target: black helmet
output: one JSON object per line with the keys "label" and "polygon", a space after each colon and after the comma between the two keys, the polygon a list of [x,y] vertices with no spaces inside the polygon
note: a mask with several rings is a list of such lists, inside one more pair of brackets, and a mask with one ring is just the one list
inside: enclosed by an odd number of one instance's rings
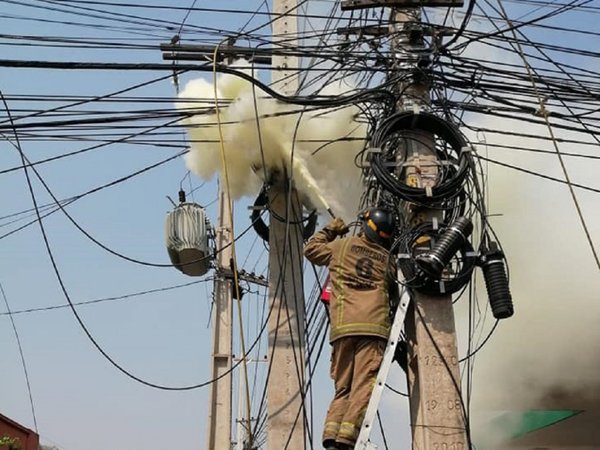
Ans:
{"label": "black helmet", "polygon": [[392,237],[395,229],[395,218],[392,212],[386,209],[375,207],[367,210],[362,216],[362,228],[367,238],[381,245],[387,245]]}

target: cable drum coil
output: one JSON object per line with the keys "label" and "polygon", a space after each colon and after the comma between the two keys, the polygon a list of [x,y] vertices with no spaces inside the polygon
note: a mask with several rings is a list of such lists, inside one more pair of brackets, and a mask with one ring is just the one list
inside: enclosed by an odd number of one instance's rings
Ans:
{"label": "cable drum coil", "polygon": [[[267,207],[268,203],[268,193],[263,189],[256,198],[250,218],[251,220],[252,226],[256,232],[264,241],[269,242],[270,232],[269,225],[267,225],[261,216],[261,211]],[[301,221],[303,225],[302,232],[304,241],[307,240],[314,234],[318,217],[316,211],[312,211],[308,216]],[[285,221],[280,217],[273,217],[277,220]],[[299,222],[290,221],[290,224],[298,224]]]}
{"label": "cable drum coil", "polygon": [[[464,195],[462,187],[469,172],[469,152],[463,151],[468,144],[466,140],[455,125],[433,114],[426,112],[401,112],[393,115],[384,120],[374,133],[370,143],[371,147],[382,150],[372,153],[370,163],[375,177],[384,188],[394,195],[406,201],[416,204],[430,206],[443,203]],[[386,149],[391,141],[396,139],[404,133],[416,130],[431,133],[449,146],[437,146],[436,155],[442,163],[441,168],[442,177],[436,185],[429,190],[424,188],[408,186],[404,181],[399,179],[399,174],[392,173],[388,168],[390,162],[396,163],[394,155],[396,148],[387,154]]]}
{"label": "cable drum coil", "polygon": [[398,267],[401,271],[405,279],[403,284],[420,292],[427,295],[439,295],[452,294],[458,292],[470,282],[472,273],[478,260],[477,254],[468,240],[464,241],[457,250],[451,263],[446,266],[441,276],[435,278],[423,271],[421,267],[417,262],[417,258],[421,252],[430,250],[425,245],[439,240],[448,225],[443,224],[438,228],[431,222],[424,222],[399,237],[392,246],[392,252],[398,252]]}
{"label": "cable drum coil", "polygon": [[211,266],[212,256],[209,246],[209,241],[206,215],[204,209],[196,203],[182,203],[167,215],[165,223],[166,246],[172,264],[183,273],[190,276],[201,276],[207,273]]}

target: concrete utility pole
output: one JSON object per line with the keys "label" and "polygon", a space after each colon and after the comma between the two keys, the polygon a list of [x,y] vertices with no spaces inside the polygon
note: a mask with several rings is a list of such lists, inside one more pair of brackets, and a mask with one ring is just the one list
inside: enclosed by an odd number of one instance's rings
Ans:
{"label": "concrete utility pole", "polygon": [[231,270],[232,249],[231,244],[233,233],[231,221],[231,212],[229,199],[224,188],[219,186],[219,222],[216,234],[217,270],[214,293],[215,293],[212,321],[212,345],[211,378],[217,380],[211,384],[209,402],[208,433],[207,450],[218,450],[229,449],[231,445],[232,389],[232,374],[230,373],[232,365],[232,280],[224,275]]}
{"label": "concrete utility pole", "polygon": [[[270,304],[269,331],[270,374],[267,392],[268,408],[268,427],[267,448],[274,449],[300,450],[305,448],[304,408],[303,404],[304,378],[304,323],[305,317],[302,260],[302,206],[299,202],[297,193],[289,179],[292,173],[273,174],[272,185],[269,191],[270,220],[269,293]],[[274,13],[277,18],[272,24],[274,48],[280,40],[284,46],[295,49],[297,29],[297,0],[273,0]],[[295,95],[298,88],[297,70],[299,61],[298,56],[273,55],[273,88],[285,95]],[[291,170],[291,161],[285,161],[285,165]]]}
{"label": "concrete utility pole", "polygon": [[[408,376],[413,444],[413,450],[467,450],[469,446],[460,392],[461,388],[453,307],[451,295],[431,296],[416,292],[412,309],[406,318],[406,329],[409,345]],[[413,70],[418,62],[418,53],[413,50],[423,49],[423,34],[416,31],[421,27],[420,8],[405,8],[392,10],[392,25],[399,33],[393,44],[399,70]],[[407,158],[409,165],[407,169],[407,182],[416,183],[422,188],[434,186],[437,172],[434,137],[431,133],[413,132],[414,139],[408,139]],[[401,110],[416,111],[426,109],[430,100],[427,82],[415,78],[405,90],[399,106]],[[422,219],[429,220],[437,217],[440,212],[426,209],[418,211]],[[420,175],[415,177],[417,167]]]}

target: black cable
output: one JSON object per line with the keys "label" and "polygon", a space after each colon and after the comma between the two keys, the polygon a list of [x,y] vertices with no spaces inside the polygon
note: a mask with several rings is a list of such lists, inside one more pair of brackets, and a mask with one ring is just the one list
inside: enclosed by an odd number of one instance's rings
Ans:
{"label": "black cable", "polygon": [[459,363],[463,362],[471,358],[480,351],[489,340],[493,334],[499,322],[498,318],[496,321],[488,334],[479,346],[474,350],[466,355],[466,356],[459,360]]}
{"label": "black cable", "polygon": [[[284,310],[290,338],[291,346],[298,383],[298,388],[301,400],[301,404],[295,419],[294,424],[296,423],[302,412],[304,425],[308,424],[306,413],[305,396],[305,382],[303,370],[300,363],[303,355],[297,355],[302,347],[297,345],[294,338],[294,334],[298,340],[298,345],[304,338],[304,333],[300,328],[303,324],[296,320],[297,325],[296,329],[292,329],[292,321],[290,316],[288,294],[289,293],[283,288],[281,292],[282,297],[280,307],[285,306]],[[288,251],[300,255],[302,254],[301,249],[291,247],[297,242],[294,238],[295,234],[291,228],[293,225],[290,220],[291,217],[297,217],[300,212],[295,210],[295,206],[294,202],[298,202],[297,193],[296,198],[292,198],[293,187],[293,181],[291,177],[286,185],[285,220],[284,246],[283,253],[279,262],[281,273],[285,274],[288,269],[287,265],[288,259]],[[293,316],[298,317],[300,310],[304,311],[303,298],[299,300],[295,289],[293,289],[293,306],[294,304]],[[289,433],[285,448],[289,446],[293,433],[294,426],[293,426]],[[296,286],[295,274],[295,270],[291,271],[292,281],[291,279],[292,286]],[[289,160],[293,160],[294,150],[294,146],[292,143],[292,149]],[[277,345],[277,337],[273,342],[273,351]],[[280,316],[278,313],[277,323],[280,323]],[[306,437],[303,435],[304,443],[304,447],[306,444]],[[297,122],[297,126],[301,119],[301,115]],[[292,139],[293,144],[296,139]],[[279,254],[279,250],[275,251]],[[310,437],[310,429],[308,433]]]}
{"label": "black cable", "polygon": [[[126,88],[115,91],[99,96],[90,97],[89,99],[78,100],[74,102],[47,110],[42,110],[35,113],[23,116],[15,117],[13,121],[18,121],[23,119],[36,117],[42,115],[63,110],[69,108],[71,108],[82,105],[112,99],[117,96],[134,90],[149,86],[155,83],[171,78],[171,75],[167,75],[156,78],[133,85]],[[10,122],[10,118],[4,121],[0,121],[0,124]]]}
{"label": "black cable", "polygon": [[[557,64],[540,48],[538,44],[535,44],[520,31],[519,30],[519,35],[521,35],[523,39],[534,46],[546,59],[550,63],[554,64],[559,70],[562,73],[566,76],[572,81],[577,82],[577,81],[572,75]],[[555,93],[556,97],[561,104],[566,108],[571,117],[576,117],[578,122],[582,125],[584,129],[590,133],[595,139],[597,143],[600,143],[600,139],[593,133],[589,129],[586,125],[580,118],[576,116],[572,108]],[[496,13],[501,14],[497,9],[490,5]],[[537,76],[537,70],[534,68],[531,69]],[[510,46],[514,49],[514,45]],[[565,155],[565,154],[561,152],[561,155]],[[594,112],[598,110],[596,109]]]}
{"label": "black cable", "polygon": [[387,445],[387,440],[385,434],[382,421],[380,416],[380,412],[378,410],[377,412],[377,418],[378,422],[381,432],[384,444],[385,449],[388,450],[389,450],[388,443]]}
{"label": "black cable", "polygon": [[[287,187],[286,204],[286,216],[281,220],[285,223],[284,246],[282,258],[279,261],[281,278],[285,273],[287,260],[286,256],[293,243],[292,234],[289,227],[295,224],[290,221],[291,193],[291,179],[290,183]],[[303,418],[309,433],[309,442],[311,433],[310,426],[308,423],[304,401],[305,396],[303,374],[297,356],[296,347],[294,341],[294,330],[289,328],[289,334],[291,338],[292,349],[302,402],[294,423],[298,420],[300,412],[304,414]],[[277,323],[280,323],[281,306],[285,305],[288,327],[292,326],[291,325],[285,288],[281,293],[283,297],[280,301],[280,306],[277,318]],[[298,299],[294,290],[295,317],[299,316],[298,315],[299,306],[305,309],[303,305],[298,305]],[[259,134],[259,139],[261,154],[263,152],[260,126],[257,121],[257,130]],[[255,224],[261,218],[255,209],[252,217]],[[272,353],[267,374],[267,381],[268,381],[272,365],[273,355]],[[274,335],[273,351],[274,351],[279,330],[278,326]],[[296,334],[297,338],[301,341],[305,338],[298,328]],[[286,448],[293,434],[293,428],[287,439]],[[259,409],[259,416],[261,411],[265,396],[263,395]],[[255,113],[257,111],[256,96],[254,95],[254,101]],[[297,131],[302,114],[301,112],[296,128]],[[301,249],[296,248],[296,254],[301,254]],[[290,158],[293,159],[294,147],[292,149]],[[293,145],[295,144],[295,134],[292,140]],[[292,285],[295,286],[295,282],[292,278]],[[292,277],[294,277],[294,271],[292,271]],[[277,288],[274,292],[278,292]]]}
{"label": "black cable", "polygon": [[407,393],[402,392],[394,388],[388,384],[386,382],[385,386],[386,388],[395,393],[404,397],[409,397],[409,394]]}
{"label": "black cable", "polygon": [[[429,205],[449,200],[456,197],[460,194],[462,185],[468,173],[468,152],[464,151],[467,144],[465,139],[452,125],[432,114],[424,112],[417,114],[410,112],[401,112],[388,117],[379,124],[371,139],[371,146],[377,150],[371,157],[371,167],[376,178],[386,190],[403,200],[420,205]],[[389,158],[396,158],[396,150],[393,146],[403,133],[409,133],[414,130],[428,130],[435,133],[447,142],[452,150],[445,149],[438,153],[439,158],[455,166],[440,166],[440,179],[431,190],[419,187],[413,187],[400,180],[387,168]],[[404,146],[405,150],[404,161],[408,159],[408,147]],[[405,140],[412,140],[416,139],[409,135]],[[387,156],[386,151],[391,151],[393,155]],[[393,159],[390,164],[398,164]],[[450,151],[454,151],[454,155],[450,155]],[[445,176],[443,169],[447,172]]]}
{"label": "black cable", "polygon": [[444,51],[444,50],[448,48],[453,44],[461,37],[465,30],[467,26],[472,15],[476,0],[470,0],[465,14],[459,28],[449,41],[442,46],[440,50]]}
{"label": "black cable", "polygon": [[[162,390],[173,391],[184,391],[196,389],[206,386],[229,374],[241,364],[242,360],[235,364],[227,371],[222,374],[218,377],[204,382],[186,386],[169,386],[153,383],[145,380],[135,375],[114,360],[100,345],[92,335],[78,313],[67,290],[54,257],[42,218],[39,212],[38,205],[29,173],[26,157],[20,145],[18,135],[15,130],[15,139],[17,148],[21,157],[29,191],[37,216],[44,243],[54,272],[60,287],[77,321],[89,340],[102,356],[114,367],[129,378],[137,382],[146,386]],[[1,90],[0,95],[10,119],[11,116],[10,111]],[[260,338],[260,334],[248,350],[248,353],[256,345]],[[262,330],[266,329],[266,321]]]}
{"label": "black cable", "polygon": [[557,178],[539,173],[537,172],[513,165],[495,160],[476,154],[475,157],[482,160],[498,165],[515,170],[522,172],[541,178],[563,184],[569,184],[575,187],[592,192],[600,193],[600,189],[598,189],[576,183],[567,183],[567,181]]}
{"label": "black cable", "polygon": [[[180,118],[174,119],[176,120],[166,122],[166,123],[151,127],[138,133],[130,134],[119,139],[113,140],[74,151],[32,162],[29,167],[43,164],[65,158],[85,153],[117,143],[122,143],[132,138],[144,135],[150,133],[155,130],[160,129],[171,124],[179,122]],[[7,168],[9,169],[0,170],[0,175],[22,169],[21,165],[17,167]],[[186,153],[182,152],[174,156],[178,157]]]}
{"label": "black cable", "polygon": [[6,307],[7,313],[5,314],[9,315],[13,330],[16,340],[23,370],[27,388],[29,400],[35,430],[38,434],[38,426],[32,391],[28,370],[21,341],[11,309],[5,292],[2,283],[0,283],[0,290]]}
{"label": "black cable", "polygon": [[[28,159],[24,156],[22,161],[26,161],[27,165],[23,170],[31,169],[35,174],[42,185],[54,201],[57,207],[67,218],[85,237],[104,250],[113,255],[130,262],[146,266],[157,267],[174,267],[173,264],[154,263],[144,261],[127,256],[110,248],[96,239],[86,230],[66,211],[65,207],[49,187],[36,168],[32,166]],[[109,186],[113,186],[158,166],[182,156],[186,152],[182,152],[131,174],[114,181],[106,185],[91,190],[74,198],[69,204],[101,189]],[[215,256],[211,254],[198,260],[192,261],[184,264],[193,264],[207,259],[211,259]],[[37,222],[39,223],[42,217],[38,216],[36,220],[26,225]],[[17,140],[17,148],[21,145]],[[36,207],[36,215],[40,209]],[[1,237],[5,237],[14,232],[12,232]],[[19,230],[25,228],[21,227]]]}
{"label": "black cable", "polygon": [[[47,213],[44,217],[60,210],[68,219],[85,237],[104,250],[113,255],[130,262],[146,266],[157,267],[174,267],[173,264],[154,263],[132,258],[108,247],[96,239],[82,227],[79,224],[66,210],[64,205],[56,197],[39,173],[24,155],[24,160],[27,161],[27,166],[23,169],[31,168],[34,172],[40,182],[57,205],[57,209]],[[179,157],[186,152],[182,152],[159,162],[146,167],[131,174],[77,196],[67,203],[67,205],[88,195],[96,192],[107,187],[115,185]],[[215,252],[206,256],[190,262],[179,264],[180,265],[188,265],[197,263],[207,259],[213,259],[218,252]],[[4,235],[0,236],[1,239],[34,223],[40,221],[41,215],[37,219],[28,223],[23,226]],[[232,240],[237,241],[252,228],[254,224],[252,223],[248,227]],[[229,243],[219,250],[220,252],[233,244]],[[36,214],[40,209],[36,207]],[[15,148],[21,148],[16,145]]]}
{"label": "black cable", "polygon": [[[106,302],[117,301],[133,298],[150,294],[178,289],[214,280],[212,277],[205,279],[159,288],[121,295],[95,299],[77,302],[73,302],[73,305],[77,306],[95,304]],[[0,313],[0,316],[8,315],[12,316],[29,313],[55,310],[60,309],[68,308],[71,306],[68,304],[55,305],[10,311],[4,313]]]}
{"label": "black cable", "polygon": [[[266,379],[268,380],[272,369],[273,359],[273,354],[277,337],[279,331],[279,327],[276,327],[272,339],[274,344],[271,353],[267,369]],[[285,272],[282,267],[280,271],[279,277],[274,281],[276,282],[271,281],[270,285],[273,292],[278,292],[281,286],[284,281],[284,276]],[[263,389],[263,393],[261,400],[259,404],[257,416],[261,416],[266,401],[267,391],[267,386],[265,385]],[[276,323],[280,323],[281,308],[284,302],[280,302],[279,308],[277,312],[277,316]],[[275,302],[273,301],[270,306],[269,315],[270,315],[275,306]],[[259,430],[259,425],[257,422],[255,433]],[[284,255],[286,251],[287,247],[288,246],[284,246]]]}
{"label": "black cable", "polygon": [[[209,8],[207,7],[190,7],[170,5],[166,4],[162,5],[142,4],[144,5],[130,3],[84,0],[60,0],[60,2],[49,2],[60,4],[78,4],[97,5],[113,7],[117,7],[134,9],[149,9],[175,11],[200,12],[208,13],[209,12],[214,12],[228,14],[242,14],[251,15],[274,16],[276,13],[264,12],[258,12],[246,9]],[[328,16],[317,14],[306,15],[292,12],[298,9],[303,5],[300,5],[292,10],[282,14],[289,17],[296,17],[320,19],[327,19]],[[261,26],[263,27],[268,25],[268,23]],[[274,20],[280,17],[277,15]],[[101,10],[94,10],[97,11],[105,12]],[[141,16],[133,16],[138,18]],[[306,1],[301,2],[306,4]]]}
{"label": "black cable", "polygon": [[[516,30],[525,26],[531,24],[542,21],[560,14],[574,8],[591,2],[591,0],[586,0],[580,5],[575,4],[581,0],[572,0],[569,4],[563,5],[558,9],[533,19],[510,26],[506,29],[486,34],[482,36],[488,38],[497,35],[506,33],[512,30]],[[461,47],[465,47],[470,44],[481,39],[479,38],[474,38],[460,44]],[[473,7],[476,2],[473,1]],[[456,48],[453,50],[457,50]]]}
{"label": "black cable", "polygon": [[440,359],[443,363],[449,377],[452,381],[453,386],[461,404],[462,413],[468,446],[469,450],[473,448],[473,443],[471,437],[470,423],[468,413],[460,388],[459,381],[455,379],[451,368],[443,353],[439,347],[424,317],[421,312],[419,307],[415,305],[415,309],[426,332]]}
{"label": "black cable", "polygon": [[[447,117],[452,114],[459,114],[470,108],[471,112],[470,121],[475,117],[498,117],[491,115],[495,112],[499,112],[503,113],[505,117],[518,118],[521,113],[528,113],[531,102],[532,96],[530,89],[523,88],[518,84],[522,78],[519,78],[518,73],[510,65],[504,64],[488,64],[490,67],[482,68],[469,65],[469,60],[465,58],[454,57],[440,62],[446,70],[441,73],[432,73],[433,89],[436,89],[443,85],[448,88],[448,97],[463,95],[467,98],[472,94],[471,98],[476,98],[479,102],[487,100],[497,102],[503,98],[507,100],[515,108],[507,109],[501,109],[497,103],[486,106],[491,110],[488,114],[485,110],[479,110],[480,106],[484,107],[487,105],[479,105],[471,104],[453,99],[439,103],[434,103],[432,108],[436,108],[436,112],[443,111],[444,116]],[[579,113],[585,113],[585,108],[592,110],[595,101],[594,92],[598,92],[598,84],[593,82],[592,74],[585,72],[583,66],[572,73],[576,74],[577,81],[574,80],[572,84],[564,84],[564,80],[559,77],[554,77],[555,72],[540,72],[539,78],[544,83],[543,92],[551,94],[553,98],[565,99],[565,102],[572,102],[566,104],[572,104],[579,101],[584,102],[589,102],[590,107],[582,107]],[[346,73],[353,73],[358,74],[362,69],[361,64],[368,60],[362,56],[365,52],[357,53],[358,57],[348,62],[348,71],[343,73],[343,69],[336,67],[330,75],[323,71],[319,76],[315,75],[315,79],[326,82],[331,79],[343,76]],[[468,28],[465,24],[463,31],[454,36],[458,37],[462,34],[462,38],[469,39],[474,38],[493,46],[493,45],[504,46],[508,40],[499,34],[497,35],[492,35],[484,33],[474,33],[466,29]],[[585,137],[584,133],[588,123],[592,126],[594,122],[589,118],[587,122],[582,120],[579,115],[572,115],[572,121],[578,123],[571,130],[582,133],[580,135]],[[580,49],[569,49],[565,46],[552,46],[552,51],[559,51],[564,54],[577,54],[580,56],[584,54]],[[363,111],[364,117],[367,117],[376,115],[377,104],[375,99],[369,104],[370,108]],[[349,19],[349,24],[356,23],[366,23],[366,14],[359,14],[352,18],[353,22]],[[480,212],[483,210],[475,197],[471,193],[467,193],[468,199],[476,204],[475,208]],[[154,22],[145,18],[139,18],[140,26],[151,27]],[[484,70],[481,83],[477,81],[473,83],[478,78],[471,78],[469,72],[480,74],[479,70]],[[364,78],[361,78],[361,83],[369,83],[373,72],[368,72],[364,71]],[[263,38],[259,36],[251,36],[250,34],[245,37],[248,39],[249,45]],[[200,27],[190,27],[190,33],[198,32],[205,33],[209,31],[204,27],[201,31]],[[530,23],[520,22],[515,24],[523,27],[528,26],[537,26],[541,23],[534,23],[530,21]],[[302,75],[316,74],[319,67],[315,65],[314,70],[308,71],[303,71]],[[524,0],[522,3],[538,5],[548,4],[545,2],[539,2]],[[371,53],[385,56],[385,52],[379,52],[373,49]],[[111,2],[87,2],[81,1],[80,4],[91,3],[113,3]],[[452,51],[456,50],[460,52],[461,46],[456,46],[451,48]],[[558,67],[565,69],[566,65],[559,63]],[[374,46],[383,41],[378,41],[372,40]],[[520,164],[515,162],[513,168],[519,168]],[[515,136],[519,134],[513,130],[510,134]],[[95,132],[93,128],[89,127],[89,133]],[[26,134],[20,134],[22,143],[25,135]],[[463,24],[467,23],[467,16],[464,17]],[[502,130],[496,134],[502,138]],[[59,133],[54,133],[56,138],[60,139]],[[544,79],[546,75],[552,76],[553,78]],[[54,2],[54,4],[62,4],[68,2]],[[581,141],[585,145],[596,145],[588,143]],[[560,8],[562,4],[558,3],[556,7]],[[477,16],[473,14],[469,14],[472,18]],[[461,71],[458,73],[450,73],[453,71]],[[575,137],[569,141],[577,141]],[[470,9],[473,2],[472,0],[469,6]],[[85,110],[79,114],[86,114]],[[561,120],[568,120],[568,118],[561,118]],[[36,138],[32,133],[31,138]],[[535,148],[535,143],[530,145]],[[481,88],[481,91],[475,92],[475,91]],[[533,147],[531,151],[537,151]],[[142,8],[142,5],[135,5]],[[328,20],[333,16],[329,15]],[[62,139],[69,139],[67,136]],[[298,32],[298,37],[302,34]],[[203,35],[201,39],[206,39]],[[173,68],[170,64],[168,68]],[[152,28],[146,28],[148,31]],[[152,139],[151,135],[148,139]],[[524,144],[523,147],[528,146]]]}
{"label": "black cable", "polygon": [[[179,29],[176,36],[180,36],[182,32],[184,26],[187,20],[194,8],[196,4],[197,0],[193,0],[192,5],[186,10],[185,15],[180,25]],[[117,4],[114,6],[123,6],[118,4]]]}
{"label": "black cable", "polygon": [[[38,222],[37,215],[36,219],[30,221],[0,236],[0,240],[1,240],[26,228]],[[41,216],[42,219],[60,210],[61,209],[57,207],[50,210],[42,215]],[[76,197],[63,202],[66,205],[68,205],[76,200]],[[37,208],[41,212],[42,208]],[[36,214],[34,209],[34,216]],[[44,208],[47,210],[48,208]]]}
{"label": "black cable", "polygon": [[[352,95],[340,96],[300,97],[282,95],[265,84],[252,77],[244,72],[217,64],[216,70],[220,73],[231,74],[255,84],[269,95],[283,102],[297,105],[320,106],[334,106],[380,100],[386,100],[390,106],[395,102],[395,97],[390,91],[379,89],[367,89]],[[0,67],[42,68],[51,69],[109,70],[171,70],[213,72],[213,64],[206,63],[202,65],[196,64],[176,64],[178,65],[155,63],[110,63],[88,62],[68,62],[34,61],[0,59]]]}
{"label": "black cable", "polygon": [[[322,353],[323,348],[326,341],[326,326],[318,326],[317,329],[317,336],[312,340],[313,344],[308,346],[308,350],[307,354],[309,359],[314,355],[314,349],[317,348],[317,350],[315,358],[317,363],[313,367],[309,369],[309,375],[306,382],[307,390],[312,387],[312,383],[317,367],[318,362]],[[266,426],[267,417],[268,416],[264,415],[260,425],[259,426],[261,430]],[[301,406],[296,415],[296,421],[298,417],[303,406]],[[319,302],[313,302],[315,305],[315,307],[320,307]],[[312,441],[310,441],[311,447],[312,449]],[[263,395],[263,401],[265,398]],[[266,396],[266,389],[265,394]]]}

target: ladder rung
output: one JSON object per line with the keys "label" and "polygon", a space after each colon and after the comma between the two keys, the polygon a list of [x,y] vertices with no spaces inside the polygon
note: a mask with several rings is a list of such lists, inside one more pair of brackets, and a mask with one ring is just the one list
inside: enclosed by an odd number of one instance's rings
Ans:
{"label": "ladder rung", "polygon": [[[407,311],[410,300],[410,296],[408,291],[405,287],[400,294],[400,301],[397,308],[382,362],[376,378],[376,382],[371,395],[355,447],[355,450],[373,450],[377,448],[369,440],[371,426],[377,413],[378,408],[385,385],[393,359],[396,347]],[[399,280],[401,275],[399,270],[398,274]]]}

